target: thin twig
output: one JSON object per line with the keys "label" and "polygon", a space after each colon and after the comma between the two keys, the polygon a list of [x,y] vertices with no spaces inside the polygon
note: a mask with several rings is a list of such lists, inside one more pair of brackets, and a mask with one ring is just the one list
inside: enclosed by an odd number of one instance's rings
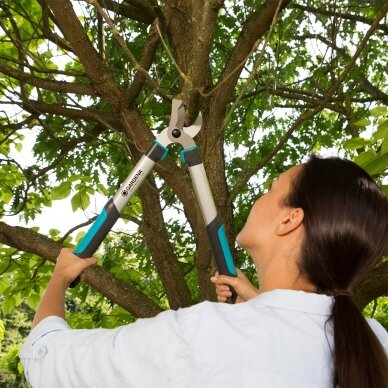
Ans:
{"label": "thin twig", "polygon": [[156,21],[155,26],[157,31],[164,47],[167,53],[174,65],[178,71],[181,77],[185,80],[187,79],[187,75],[183,72],[175,60],[169,48],[164,39],[159,27],[158,23]]}
{"label": "thin twig", "polygon": [[75,226],[66,232],[58,241],[58,242],[63,243],[69,235],[78,229],[89,225],[93,222],[94,222],[97,217],[98,216],[94,216],[87,221],[85,222]]}

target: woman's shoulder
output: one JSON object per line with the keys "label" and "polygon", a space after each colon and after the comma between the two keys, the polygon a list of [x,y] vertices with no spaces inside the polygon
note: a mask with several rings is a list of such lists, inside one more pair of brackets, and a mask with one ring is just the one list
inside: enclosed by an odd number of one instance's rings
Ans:
{"label": "woman's shoulder", "polygon": [[382,345],[387,355],[388,355],[388,333],[386,329],[375,319],[371,318],[370,317],[367,321],[372,330]]}

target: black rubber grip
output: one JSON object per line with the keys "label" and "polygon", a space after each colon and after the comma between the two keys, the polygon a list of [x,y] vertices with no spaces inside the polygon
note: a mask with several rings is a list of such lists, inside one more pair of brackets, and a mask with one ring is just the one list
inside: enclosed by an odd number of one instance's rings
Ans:
{"label": "black rubber grip", "polygon": [[[215,219],[206,226],[207,231],[216,263],[217,269],[220,275],[224,275],[229,276],[236,277],[237,275],[232,256],[222,221],[218,215],[217,215]],[[227,299],[226,303],[234,304],[237,298],[237,294],[233,288],[234,287],[229,286],[232,296]]]}

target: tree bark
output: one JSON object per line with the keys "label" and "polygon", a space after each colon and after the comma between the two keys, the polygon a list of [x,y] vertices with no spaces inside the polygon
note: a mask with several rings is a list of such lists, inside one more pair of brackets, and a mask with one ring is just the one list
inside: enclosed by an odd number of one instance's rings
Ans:
{"label": "tree bark", "polygon": [[381,296],[388,296],[388,262],[386,261],[378,265],[366,275],[364,279],[360,281],[356,288],[354,292],[355,297],[355,301],[358,306],[361,310],[369,303],[375,299]]}

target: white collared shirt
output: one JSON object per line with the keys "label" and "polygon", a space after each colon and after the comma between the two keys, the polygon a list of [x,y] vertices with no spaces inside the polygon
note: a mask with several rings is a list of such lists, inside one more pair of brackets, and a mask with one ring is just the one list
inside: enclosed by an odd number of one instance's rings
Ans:
{"label": "white collared shirt", "polygon": [[[289,290],[275,290],[261,294],[248,302],[235,305],[207,302],[176,311],[166,311],[153,318],[138,320],[134,323],[114,329],[72,330],[63,319],[53,316],[42,320],[31,332],[20,354],[27,378],[33,388],[131,388],[253,388],[326,388],[331,387],[332,361],[330,347],[332,343],[331,325],[326,323],[331,313],[333,299],[327,296]],[[370,320],[370,325],[388,353],[388,333],[376,320]]]}

